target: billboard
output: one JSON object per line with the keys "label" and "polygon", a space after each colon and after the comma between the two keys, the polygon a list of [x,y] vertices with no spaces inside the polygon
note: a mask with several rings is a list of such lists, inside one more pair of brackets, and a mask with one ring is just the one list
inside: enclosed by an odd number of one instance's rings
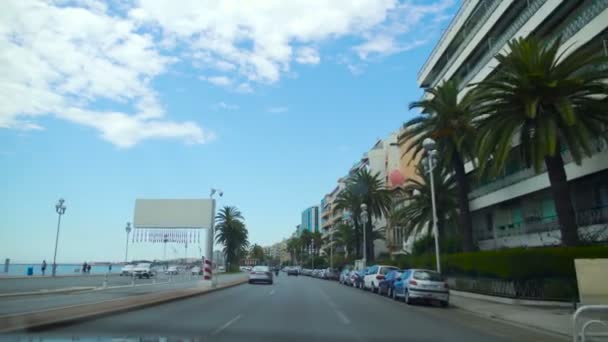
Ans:
{"label": "billboard", "polygon": [[133,223],[135,229],[196,229],[209,228],[212,226],[213,214],[213,199],[136,199]]}

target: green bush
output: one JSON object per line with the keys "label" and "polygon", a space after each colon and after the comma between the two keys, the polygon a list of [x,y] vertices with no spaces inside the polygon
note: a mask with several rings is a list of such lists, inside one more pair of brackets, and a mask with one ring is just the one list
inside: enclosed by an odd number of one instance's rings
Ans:
{"label": "green bush", "polygon": [[[590,246],[588,247],[553,247],[531,248],[519,248],[490,251],[450,254],[441,255],[442,272],[450,275],[464,275],[516,280],[521,280],[545,278],[575,278],[574,259],[581,258],[608,258],[608,246]],[[395,261],[396,266],[403,268],[435,268],[435,257],[432,253],[416,256],[399,256]]]}

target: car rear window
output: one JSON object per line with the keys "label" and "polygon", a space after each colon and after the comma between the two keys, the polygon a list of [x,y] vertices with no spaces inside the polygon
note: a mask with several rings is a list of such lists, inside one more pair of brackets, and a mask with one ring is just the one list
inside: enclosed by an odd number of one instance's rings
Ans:
{"label": "car rear window", "polygon": [[438,272],[426,271],[415,271],[413,278],[417,280],[436,281],[444,281],[444,279],[441,274],[437,273]]}
{"label": "car rear window", "polygon": [[264,272],[269,271],[269,270],[268,266],[256,266],[254,267],[253,267],[252,271]]}

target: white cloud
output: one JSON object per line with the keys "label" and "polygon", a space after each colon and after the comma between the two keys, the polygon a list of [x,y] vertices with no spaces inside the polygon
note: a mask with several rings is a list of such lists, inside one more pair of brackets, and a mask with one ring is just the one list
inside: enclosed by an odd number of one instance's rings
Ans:
{"label": "white cloud", "polygon": [[253,89],[249,83],[240,83],[235,90],[238,92],[243,93],[252,93],[253,91]]}
{"label": "white cloud", "polygon": [[288,111],[289,110],[288,107],[284,106],[278,106],[274,107],[271,107],[267,109],[267,112],[272,113],[283,113]]}
{"label": "white cloud", "polygon": [[[129,20],[107,14],[107,7],[101,2],[93,0],[82,0],[56,7],[52,3],[30,0],[6,1],[0,14],[0,91],[0,127],[35,130],[43,128],[30,120],[36,117],[48,114],[96,129],[104,139],[120,147],[129,147],[143,140],[161,138],[177,139],[192,143],[202,143],[213,137],[193,122],[176,123],[165,119],[165,112],[149,82],[154,78],[163,73],[174,59],[160,54],[151,35],[139,32],[136,26]],[[133,109],[131,113],[97,111],[93,110],[94,102],[101,100],[126,104]]]}
{"label": "white cloud", "polygon": [[318,64],[320,61],[320,59],[318,51],[311,47],[303,47],[298,49],[296,57],[296,62],[300,63],[301,64]]}
{"label": "white cloud", "polygon": [[239,109],[239,106],[234,104],[231,104],[223,102],[219,102],[216,106],[217,108],[227,110],[235,110]]}
{"label": "white cloud", "polygon": [[217,86],[228,86],[232,84],[232,80],[229,78],[225,76],[212,76],[210,77],[201,77],[202,80],[205,80],[210,83]]}

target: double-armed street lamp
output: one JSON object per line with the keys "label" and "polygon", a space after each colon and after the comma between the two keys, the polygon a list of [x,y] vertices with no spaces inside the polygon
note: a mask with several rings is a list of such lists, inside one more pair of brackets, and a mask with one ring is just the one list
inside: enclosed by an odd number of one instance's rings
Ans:
{"label": "double-armed street lamp", "polygon": [[60,229],[61,217],[65,212],[66,211],[65,200],[62,198],[60,198],[55,206],[56,211],[58,215],[58,220],[56,236],[54,255],[53,259],[52,272],[52,273],[53,278],[56,274],[56,260],[58,245],[58,241]]}
{"label": "double-armed street lamp", "polygon": [[432,214],[433,216],[433,231],[435,243],[436,263],[436,268],[437,272],[441,273],[440,258],[439,238],[437,222],[437,215],[435,194],[434,185],[434,176],[433,171],[436,166],[436,162],[435,160],[437,157],[436,142],[430,138],[424,139],[422,144],[427,154],[427,155],[422,161],[426,171],[429,173],[431,189]]}
{"label": "double-armed street lamp", "polygon": [[132,229],[131,227],[131,223],[127,221],[125,229],[126,233],[126,243],[125,260],[125,264],[128,260],[128,246],[129,236]]}

